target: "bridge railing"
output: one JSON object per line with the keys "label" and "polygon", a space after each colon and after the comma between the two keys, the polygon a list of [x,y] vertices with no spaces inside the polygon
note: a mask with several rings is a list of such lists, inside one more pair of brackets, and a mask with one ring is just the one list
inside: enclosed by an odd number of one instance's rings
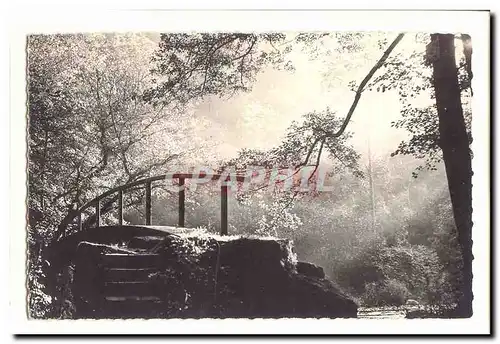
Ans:
{"label": "bridge railing", "polygon": [[[221,179],[221,174],[202,174],[176,173],[174,174],[166,174],[147,178],[135,181],[109,190],[91,200],[79,208],[61,223],[59,227],[59,240],[67,235],[67,227],[77,221],[77,231],[83,231],[83,220],[82,213],[92,207],[95,209],[95,227],[101,227],[101,202],[106,198],[116,194],[118,203],[118,219],[119,225],[123,225],[123,212],[124,206],[123,197],[125,192],[135,187],[145,185],[145,225],[152,225],[152,182],[171,179],[178,179],[178,184],[179,188],[178,195],[178,227],[185,227],[185,179],[197,179],[217,181]],[[227,190],[228,186],[225,182],[232,181],[243,182],[247,181],[245,176],[229,175],[221,183],[220,189],[221,201],[220,215],[221,222],[220,235],[228,235],[228,205]]]}

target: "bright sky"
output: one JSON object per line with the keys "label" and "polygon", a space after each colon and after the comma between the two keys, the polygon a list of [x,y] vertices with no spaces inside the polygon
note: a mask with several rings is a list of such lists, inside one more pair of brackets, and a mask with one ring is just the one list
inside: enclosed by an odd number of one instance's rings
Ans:
{"label": "bright sky", "polygon": [[[346,60],[357,56],[329,56],[311,61],[305,53],[293,51],[294,72],[278,71],[271,68],[265,69],[258,77],[251,92],[236,96],[228,100],[224,100],[214,97],[208,99],[197,109],[196,116],[204,116],[210,123],[208,129],[201,128],[197,134],[207,140],[218,144],[215,148],[222,158],[232,157],[242,148],[254,148],[267,149],[279,144],[286,129],[293,120],[299,120],[303,114],[313,110],[323,110],[328,106],[340,115],[345,116],[354,98],[354,93],[348,89],[348,81],[355,80],[358,85],[382,54],[376,45],[376,40],[371,40],[375,46],[365,49],[362,56],[357,54],[358,60]],[[390,91],[383,93],[365,91],[348,127],[354,134],[352,142],[361,154],[367,151],[367,137],[370,136],[372,154],[388,156],[407,135],[405,131],[391,128],[390,122],[400,118],[400,105],[396,91]],[[407,39],[411,42],[401,42],[397,49],[414,48],[412,39]],[[352,62],[358,66],[350,71],[346,70],[345,65]],[[392,41],[394,35],[388,35],[388,40]],[[329,77],[325,77],[326,70],[330,71]]]}

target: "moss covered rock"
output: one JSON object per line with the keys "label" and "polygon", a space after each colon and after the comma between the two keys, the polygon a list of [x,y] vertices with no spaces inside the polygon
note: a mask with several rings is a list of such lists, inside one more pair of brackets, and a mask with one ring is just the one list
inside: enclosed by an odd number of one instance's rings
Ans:
{"label": "moss covered rock", "polygon": [[[88,295],[89,289],[76,284],[73,289],[78,293],[77,298],[87,307],[83,313],[77,310],[77,317],[112,318],[140,317],[147,318],[251,318],[314,317],[318,318],[357,317],[357,304],[325,277],[322,268],[309,263],[298,262],[290,241],[276,238],[244,237],[222,237],[201,232],[179,233],[159,236],[149,235],[143,237],[137,236],[121,247],[114,245],[83,242],[79,244],[75,259],[77,263],[75,281],[91,281],[97,295]],[[89,269],[99,271],[90,273]]]}

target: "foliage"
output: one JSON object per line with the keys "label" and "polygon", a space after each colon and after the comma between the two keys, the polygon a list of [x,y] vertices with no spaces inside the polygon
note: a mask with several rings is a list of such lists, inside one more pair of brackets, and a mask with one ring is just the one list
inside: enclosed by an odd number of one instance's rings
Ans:
{"label": "foliage", "polygon": [[[424,164],[417,167],[413,173],[415,178],[422,169],[435,170],[437,165],[443,160],[439,140],[439,129],[437,112],[434,100],[434,90],[432,86],[432,72],[431,67],[425,60],[426,48],[425,44],[429,42],[429,34],[416,34],[408,35],[406,39],[415,45],[413,49],[402,50],[388,58],[378,76],[374,78],[368,86],[370,90],[375,90],[382,93],[392,91],[398,93],[401,106],[401,119],[391,123],[392,127],[405,129],[411,135],[409,139],[402,141],[392,155],[411,155],[418,159],[425,159]],[[470,142],[472,139],[470,131],[471,117],[470,100],[471,96],[469,83],[465,68],[465,58],[462,56],[457,67],[462,93],[466,124]],[[456,45],[460,45],[458,39]]]}
{"label": "foliage", "polygon": [[[460,252],[457,240],[449,198],[444,188],[441,192],[431,197],[431,201],[423,201],[420,206],[415,203],[406,203],[404,192],[399,199],[395,199],[396,204],[402,201],[406,206],[419,207],[418,211],[407,212],[401,219],[392,219],[390,226],[385,220],[384,231],[376,233],[372,242],[368,245],[362,242],[358,243],[358,253],[352,257],[338,263],[332,272],[339,284],[354,294],[360,296],[363,302],[372,303],[370,293],[376,289],[369,291],[365,289],[367,285],[376,285],[380,286],[388,280],[396,280],[404,284],[409,293],[410,297],[416,299],[425,304],[456,305],[458,295],[458,287],[461,283],[460,264]],[[432,184],[427,181],[419,185],[432,188]],[[377,213],[377,217],[394,216],[390,214],[384,215]],[[395,209],[393,205],[389,205],[390,209]],[[392,191],[388,190],[389,197]]]}
{"label": "foliage", "polygon": [[269,63],[283,63],[283,56],[273,45],[285,40],[285,35],[280,33],[270,34],[222,33],[201,33],[199,34],[162,34],[159,46],[154,55],[153,59],[155,66],[151,72],[160,79],[155,79],[157,86],[149,90],[145,95],[145,99],[156,104],[169,103],[173,99],[185,102],[209,94],[220,95],[248,90],[251,83],[262,66]]}
{"label": "foliage", "polygon": [[[28,96],[29,142],[28,164],[30,255],[30,263],[36,266],[38,257],[30,254],[54,238],[57,225],[64,219],[71,219],[76,209],[97,195],[115,186],[158,173],[166,165],[173,162],[196,143],[186,133],[190,125],[179,125],[180,111],[174,103],[157,109],[141,100],[142,94],[148,86],[148,63],[155,44],[143,35],[90,34],[86,35],[33,35],[28,38]],[[102,205],[105,210],[112,206],[114,199]],[[30,284],[30,290],[38,290],[37,286]]]}
{"label": "foliage", "polygon": [[[234,234],[271,235],[291,239],[300,260],[306,260],[323,267],[329,277],[364,303],[369,304],[374,302],[370,293],[384,293],[385,302],[380,296],[379,301],[388,304],[393,294],[402,295],[394,286],[398,283],[404,287],[406,297],[415,299],[424,304],[440,304],[450,306],[456,304],[457,286],[461,283],[459,270],[460,256],[447,188],[443,186],[444,172],[441,166],[437,171],[423,171],[421,177],[416,180],[399,177],[414,168],[419,162],[412,162],[409,157],[396,157],[384,159],[374,159],[373,168],[376,208],[376,218],[375,229],[371,227],[370,211],[371,203],[366,180],[357,178],[347,171],[340,172],[330,179],[335,191],[311,196],[265,190],[241,195],[229,194],[229,233]],[[217,233],[219,229],[219,192],[217,186],[208,184],[192,193],[187,192],[186,205],[186,223],[188,227],[208,226],[209,231]],[[176,194],[155,200],[154,223],[170,225],[177,223]]]}
{"label": "foliage", "polygon": [[320,112],[312,112],[304,115],[302,123],[293,122],[288,129],[284,139],[281,145],[270,152],[275,158],[286,166],[298,166],[306,164],[313,165],[318,165],[320,161],[323,148],[328,153],[330,158],[339,163],[333,172],[338,172],[344,168],[350,169],[355,175],[359,176],[363,175],[358,165],[359,154],[354,149],[347,141],[353,136],[351,132],[344,132],[340,137],[333,139],[327,139],[313,156],[310,149],[315,141],[320,139],[327,132],[336,132],[339,128],[344,120],[336,116],[335,112],[328,108]]}
{"label": "foliage", "polygon": [[365,306],[380,306],[395,305],[399,306],[404,304],[408,297],[409,293],[404,283],[394,279],[389,279],[382,282],[371,282],[366,284],[365,289],[365,293],[362,298]]}
{"label": "foliage", "polygon": [[[149,42],[141,36],[75,35],[57,35],[53,36],[31,36],[28,45],[30,144],[30,208],[34,214],[41,214],[41,218],[31,224],[35,226],[46,218],[48,223],[56,224],[65,215],[99,193],[113,186],[149,175],[177,157],[182,151],[163,140],[156,134],[160,131],[174,133],[178,130],[164,120],[172,114],[163,110],[156,110],[139,99],[147,84],[145,79],[148,71],[144,68],[149,56],[141,50],[148,49]],[[160,147],[162,154],[156,154]]]}
{"label": "foliage", "polygon": [[259,206],[264,213],[258,221],[256,233],[265,236],[273,236],[290,237],[292,233],[296,232],[302,224],[301,219],[295,214],[291,212],[288,206],[292,200],[288,199],[293,196],[286,197],[282,194],[278,194],[278,197],[270,204],[266,204],[262,199],[259,203]]}
{"label": "foliage", "polygon": [[31,291],[28,298],[28,314],[30,318],[41,317],[46,317],[50,315],[51,311],[51,307],[52,297],[44,292],[45,286],[43,282],[45,278],[44,263],[39,257],[35,258],[31,255],[30,273],[27,275],[28,279],[28,285]]}
{"label": "foliage", "polygon": [[144,99],[154,104],[168,104],[175,100],[184,103],[195,100],[207,95],[230,96],[238,92],[244,92],[250,90],[257,74],[266,66],[292,71],[295,69],[288,55],[295,49],[306,50],[312,58],[321,54],[331,54],[332,50],[340,54],[349,51],[355,51],[360,49],[358,39],[364,35],[360,33],[291,33],[199,33],[189,34],[167,33],[161,34],[159,45],[153,56],[154,66],[151,71],[154,76],[154,85],[144,94]]}

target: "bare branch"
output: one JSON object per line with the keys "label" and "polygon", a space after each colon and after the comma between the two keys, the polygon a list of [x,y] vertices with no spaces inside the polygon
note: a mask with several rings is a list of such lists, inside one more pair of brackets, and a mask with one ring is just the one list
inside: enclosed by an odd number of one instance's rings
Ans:
{"label": "bare branch", "polygon": [[355,110],[363,92],[365,87],[370,80],[376,72],[384,63],[394,49],[404,36],[404,33],[400,33],[386,50],[378,61],[371,69],[367,75],[366,75],[357,89],[354,100],[341,126],[337,132],[328,132],[321,128],[318,128],[318,131],[322,131],[324,134],[316,139],[311,146],[306,157],[305,161],[297,165],[296,168],[299,168],[308,164],[310,157],[318,142],[322,141],[319,155],[320,157],[323,145],[328,138],[338,138],[344,133],[347,126]]}
{"label": "bare branch", "polygon": [[250,45],[246,52],[241,55],[237,57],[232,59],[231,61],[239,60],[240,59],[244,59],[247,55],[248,57],[249,53],[253,50],[253,48],[258,40],[259,39],[255,38],[254,39]]}
{"label": "bare branch", "polygon": [[387,49],[379,60],[372,68],[362,81],[357,90],[355,96],[354,100],[350,108],[342,125],[338,131],[334,133],[329,133],[325,135],[325,137],[332,138],[337,138],[343,134],[356,108],[359,101],[364,88],[376,72],[383,64],[386,61],[390,54],[401,40],[404,36],[404,33],[400,33],[391,44]]}
{"label": "bare branch", "polygon": [[324,139],[324,137],[317,137],[311,146],[306,156],[306,157],[305,161],[295,166],[296,169],[302,167],[306,166],[308,164],[310,157],[318,142]]}
{"label": "bare branch", "polygon": [[324,144],[326,140],[326,138],[324,138],[321,143],[320,148],[318,152],[318,153],[314,170],[313,171],[310,175],[308,179],[310,182],[315,173],[316,173],[319,166],[320,161]]}

